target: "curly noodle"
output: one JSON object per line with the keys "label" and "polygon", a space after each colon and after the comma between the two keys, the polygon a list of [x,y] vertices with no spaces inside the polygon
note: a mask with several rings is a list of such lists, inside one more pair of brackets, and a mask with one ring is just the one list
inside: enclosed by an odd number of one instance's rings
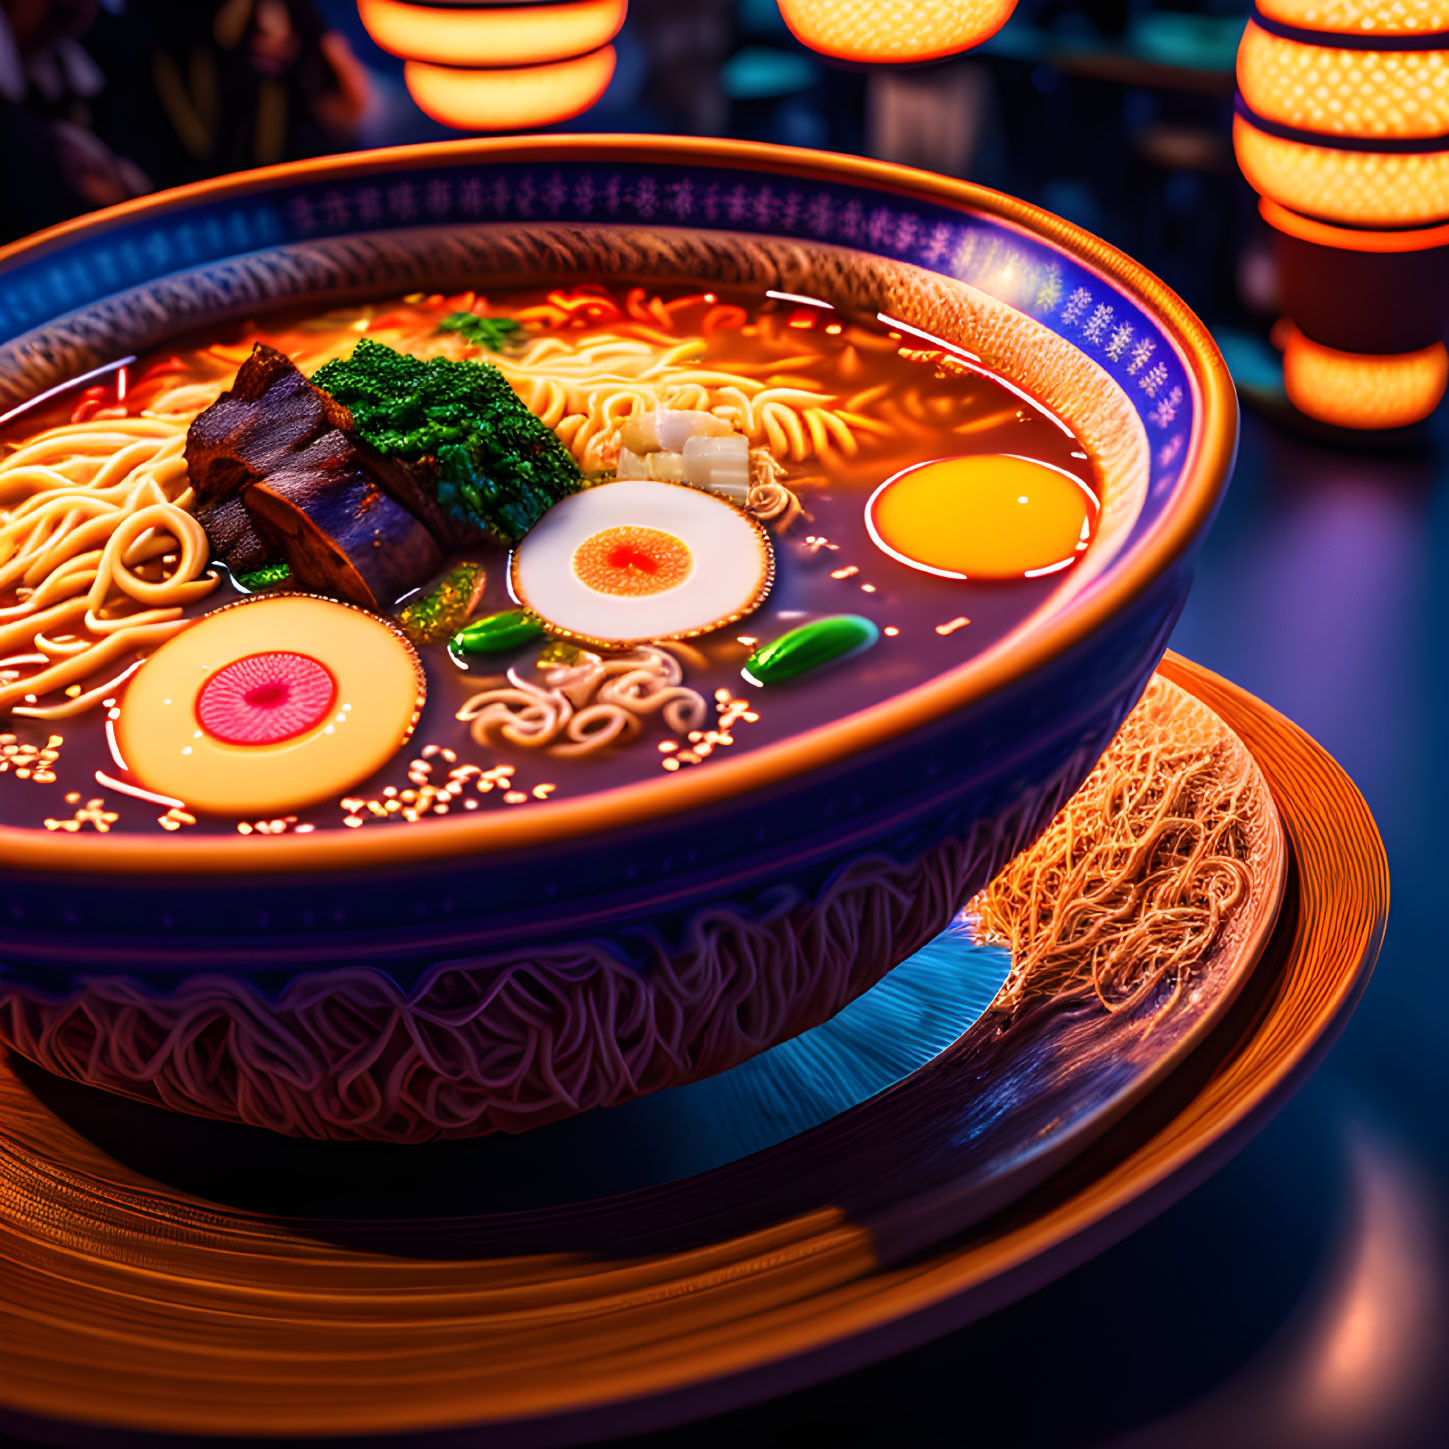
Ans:
{"label": "curly noodle", "polygon": [[528,679],[514,669],[465,702],[455,717],[468,724],[474,741],[484,745],[506,742],[560,756],[586,756],[639,737],[648,718],[657,714],[674,733],[683,734],[703,726],[709,709],[703,696],[683,684],[683,669],[678,659],[664,647],[650,644],[606,660],[589,655],[580,663],[555,666],[545,671],[541,685]]}
{"label": "curly noodle", "polygon": [[[778,459],[798,462],[817,457],[856,457],[864,443],[892,432],[888,425],[840,405],[837,391],[814,375],[826,365],[827,355],[814,339],[782,328],[771,313],[754,323],[753,340],[759,359],[704,365],[699,360],[715,333],[744,328],[748,319],[742,307],[716,303],[708,293],[664,301],[634,287],[622,303],[599,289],[550,292],[546,303],[516,310],[515,319],[547,330],[518,352],[493,358],[532,411],[555,429],[587,472],[610,469],[617,462],[622,426],[630,415],[669,408],[710,411],[744,433],[754,447],[768,447]],[[561,335],[583,326],[592,330],[577,340]]]}
{"label": "curly noodle", "polygon": [[762,523],[771,525],[782,534],[800,517],[810,518],[796,493],[783,482],[788,472],[766,448],[750,449],[749,460],[750,482],[745,504],[746,510]]}

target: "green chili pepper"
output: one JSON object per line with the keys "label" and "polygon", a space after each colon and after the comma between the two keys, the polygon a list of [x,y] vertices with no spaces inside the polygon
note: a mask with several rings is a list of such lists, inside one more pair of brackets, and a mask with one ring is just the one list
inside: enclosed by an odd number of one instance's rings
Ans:
{"label": "green chili pepper", "polygon": [[526,611],[521,609],[500,612],[477,620],[453,636],[449,647],[454,653],[465,656],[498,653],[514,650],[543,636],[545,632],[537,617]]}
{"label": "green chili pepper", "polygon": [[761,685],[780,683],[873,645],[879,637],[879,629],[871,620],[859,615],[839,615],[816,620],[792,630],[755,651],[745,665],[745,673]]}

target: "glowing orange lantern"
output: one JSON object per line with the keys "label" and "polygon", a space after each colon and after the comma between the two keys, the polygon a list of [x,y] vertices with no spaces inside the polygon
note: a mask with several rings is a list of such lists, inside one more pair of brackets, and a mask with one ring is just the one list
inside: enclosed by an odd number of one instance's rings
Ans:
{"label": "glowing orange lantern", "polygon": [[1328,348],[1304,336],[1293,323],[1285,321],[1274,334],[1284,353],[1285,387],[1291,400],[1304,411],[1300,398],[1313,404],[1311,415],[1361,429],[1383,429],[1403,426],[1425,417],[1437,404],[1449,379],[1449,353],[1441,342],[1414,352],[1395,355],[1367,355]]}
{"label": "glowing orange lantern", "polygon": [[779,0],[781,14],[796,38],[822,54],[845,61],[873,63],[906,63],[936,60],[977,46],[997,32],[1010,16],[1017,0]]}
{"label": "glowing orange lantern", "polygon": [[1449,375],[1440,338],[1449,309],[1449,8],[1449,0],[1259,0],[1238,51],[1234,146],[1244,175],[1262,197],[1259,209],[1277,234],[1280,283],[1293,325],[1285,330],[1285,385],[1293,405],[1310,416],[1351,428],[1376,429],[1416,422],[1437,407]]}
{"label": "glowing orange lantern", "polygon": [[490,4],[471,4],[466,0],[359,0],[359,16],[372,39],[382,48],[405,59],[404,78],[411,96],[427,114],[444,124],[472,131],[514,130],[555,123],[576,116],[600,100],[613,74],[616,56],[611,41],[624,22],[628,0],[496,0]]}

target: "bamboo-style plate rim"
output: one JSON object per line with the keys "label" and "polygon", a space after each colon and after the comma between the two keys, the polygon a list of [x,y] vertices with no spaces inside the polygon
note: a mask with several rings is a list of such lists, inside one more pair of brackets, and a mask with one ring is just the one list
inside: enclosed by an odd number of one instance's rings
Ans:
{"label": "bamboo-style plate rim", "polygon": [[[688,1272],[727,1291],[731,1281],[755,1272],[791,1279],[800,1289],[791,1299],[709,1325],[706,1340],[691,1342],[689,1322],[681,1315],[676,1351],[587,1382],[587,1365],[562,1366],[557,1413],[487,1418],[487,1406],[445,1422],[418,1411],[417,1386],[409,1384],[410,1422],[395,1413],[368,1436],[370,1444],[399,1436],[435,1444],[470,1441],[486,1426],[490,1444],[559,1444],[659,1427],[803,1386],[920,1343],[1017,1299],[1120,1238],[1188,1191],[1260,1127],[1314,1066],[1344,1023],[1368,980],[1383,933],[1388,896],[1387,865],[1370,811],[1342,769],[1301,730],[1248,694],[1196,665],[1169,655],[1160,671],[1222,717],[1247,745],[1269,782],[1296,866],[1280,923],[1252,980],[1217,1033],[1174,1075],[1068,1168],[974,1234],[904,1259],[882,1262],[884,1243],[837,1212],[823,1209],[689,1255]],[[75,1430],[83,1438],[158,1442],[166,1432],[132,1418]],[[18,1428],[59,1421],[33,1419],[41,1400],[0,1387],[14,1405],[8,1422]],[[672,1300],[671,1283],[663,1278],[644,1293],[645,1304]],[[44,1307],[17,1303],[11,1311],[21,1324]],[[120,1269],[144,1282],[148,1265],[126,1262]],[[328,1426],[267,1432],[327,1435]]]}
{"label": "bamboo-style plate rim", "polygon": [[[762,1362],[703,1384],[695,1394],[584,1411],[577,1416],[597,1436],[649,1430],[723,1411],[831,1378],[928,1342],[1021,1299],[1125,1238],[1210,1177],[1274,1117],[1330,1050],[1368,985],[1384,938],[1390,894],[1387,854],[1367,803],[1339,763],[1301,728],[1243,688],[1170,651],[1158,671],[1214,710],[1247,745],[1269,782],[1292,855],[1291,893],[1257,976],[1237,1008],[1253,1008],[1246,1026],[1231,1040],[1202,1047],[1211,1067],[1174,1113],[1161,1106],[1145,1138],[1134,1117],[1153,1115],[1146,1102],[1060,1177],[1069,1190],[1055,1194],[1053,1182],[1001,1218],[986,1241],[949,1244],[816,1298],[812,1320],[751,1323],[750,1339]],[[567,1432],[513,1441],[532,1444],[572,1442]],[[1165,1099],[1175,1085],[1169,1079],[1157,1095]]]}

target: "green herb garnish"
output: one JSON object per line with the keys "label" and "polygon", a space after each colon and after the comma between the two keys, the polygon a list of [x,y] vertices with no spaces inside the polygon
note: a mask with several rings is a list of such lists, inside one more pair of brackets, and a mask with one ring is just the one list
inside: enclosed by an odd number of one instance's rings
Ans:
{"label": "green herb garnish", "polygon": [[484,566],[475,562],[466,562],[457,565],[447,572],[432,589],[415,597],[398,611],[396,619],[403,631],[415,645],[442,643],[463,627],[480,600],[486,580]]}
{"label": "green herb garnish", "polygon": [[285,582],[290,578],[290,566],[283,562],[266,565],[260,568],[234,576],[236,584],[249,592],[257,592]]}
{"label": "green herb garnish", "polygon": [[514,319],[482,316],[466,311],[459,311],[448,315],[438,323],[439,330],[455,332],[476,345],[491,351],[500,352],[515,339],[515,335],[522,330],[522,324]]}
{"label": "green herb garnish", "polygon": [[586,486],[580,470],[558,437],[529,410],[496,367],[484,362],[415,358],[364,337],[349,357],[325,363],[312,381],[349,409],[358,433],[382,454],[412,463],[433,462],[422,474],[443,509],[456,518],[515,544],[554,503]]}

